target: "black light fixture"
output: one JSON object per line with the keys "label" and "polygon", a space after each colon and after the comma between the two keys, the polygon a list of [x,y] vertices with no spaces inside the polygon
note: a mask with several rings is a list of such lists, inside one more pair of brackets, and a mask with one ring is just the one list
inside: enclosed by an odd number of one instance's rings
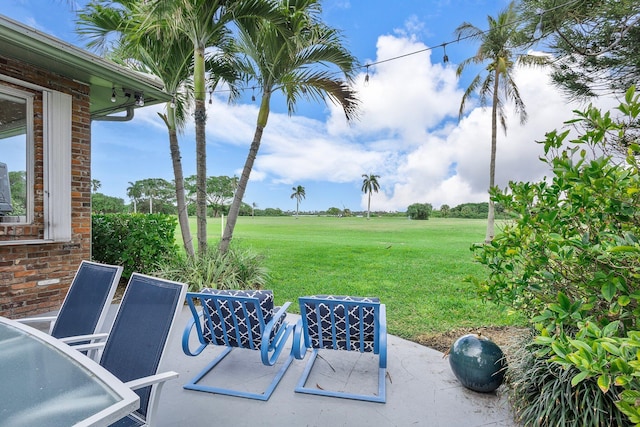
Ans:
{"label": "black light fixture", "polygon": [[175,96],[174,94],[172,97],[172,99],[170,103],[170,108],[174,109],[176,107]]}
{"label": "black light fixture", "polygon": [[448,63],[449,62],[449,58],[446,52],[446,44],[448,43],[443,43],[442,48],[443,46],[443,61],[444,63]]}
{"label": "black light fixture", "polygon": [[214,102],[212,102],[213,90],[211,87],[209,90],[209,103],[210,105]]}
{"label": "black light fixture", "polygon": [[142,92],[137,92],[134,94],[135,104],[136,106],[140,107],[144,106],[144,96]]}
{"label": "black light fixture", "polygon": [[256,99],[255,96],[255,87],[256,86],[252,87],[253,92],[252,95],[251,99],[254,103]]}
{"label": "black light fixture", "polygon": [[112,94],[111,99],[110,99],[112,103],[115,103],[117,99],[116,96],[115,86],[112,86]]}

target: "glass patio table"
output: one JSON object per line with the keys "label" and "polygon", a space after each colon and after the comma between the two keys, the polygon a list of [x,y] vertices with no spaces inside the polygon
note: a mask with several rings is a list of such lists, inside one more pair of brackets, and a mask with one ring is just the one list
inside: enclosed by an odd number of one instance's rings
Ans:
{"label": "glass patio table", "polygon": [[139,408],[139,397],[122,382],[105,369],[85,355],[62,342],[36,329],[0,316],[0,423],[3,427],[36,426],[107,426]]}

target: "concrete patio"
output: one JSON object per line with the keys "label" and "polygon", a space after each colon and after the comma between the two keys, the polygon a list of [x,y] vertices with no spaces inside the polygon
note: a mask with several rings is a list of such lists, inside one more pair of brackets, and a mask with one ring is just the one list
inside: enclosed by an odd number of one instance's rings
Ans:
{"label": "concrete patio", "polygon": [[[182,333],[191,315],[186,305],[176,321],[159,371],[178,371],[179,378],[166,383],[162,390],[156,427],[225,426],[349,426],[514,427],[518,425],[514,420],[503,387],[492,393],[479,393],[464,388],[455,377],[443,353],[392,335],[388,335],[387,399],[385,404],[295,393],[294,389],[310,354],[303,360],[294,360],[269,400],[261,401],[182,389],[183,385],[208,365],[223,348],[210,346],[197,357],[186,356],[182,350]],[[377,391],[377,358],[367,353],[325,351],[319,355],[307,384],[329,389],[372,394]],[[253,392],[262,392],[285,358],[293,339],[289,338],[288,347],[273,368],[261,364],[259,352],[235,349],[215,370],[202,380],[207,384]],[[119,305],[114,304],[105,323],[110,326]],[[294,324],[300,316],[290,313],[287,319]]]}
{"label": "concrete patio", "polygon": [[[516,426],[501,386],[496,393],[483,394],[466,389],[456,379],[442,353],[412,342],[393,336],[388,336],[387,403],[383,404],[295,393],[294,389],[308,358],[294,361],[270,399],[266,402],[182,389],[182,385],[201,371],[221,349],[210,346],[198,357],[185,356],[181,347],[182,333],[190,315],[186,306],[176,324],[161,369],[177,371],[180,377],[165,384],[160,399],[159,426],[185,426],[208,425],[233,426],[418,426],[443,427]],[[374,393],[377,383],[377,361],[365,354],[332,351],[323,353],[315,365],[314,372],[308,383],[327,388],[337,386],[345,389]],[[261,365],[259,353],[253,351],[236,349],[204,380],[250,391],[261,391],[275,368]],[[294,323],[298,316],[289,315]],[[279,363],[286,359],[282,354]]]}

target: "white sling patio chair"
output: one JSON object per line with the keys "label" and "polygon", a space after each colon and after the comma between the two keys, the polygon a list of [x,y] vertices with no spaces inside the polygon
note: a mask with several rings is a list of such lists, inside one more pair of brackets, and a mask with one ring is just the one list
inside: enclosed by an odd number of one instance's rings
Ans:
{"label": "white sling patio chair", "polygon": [[90,335],[95,339],[105,338],[106,334],[100,333],[108,311],[122,274],[124,267],[83,260],[80,264],[61,307],[56,316],[35,317],[15,319],[22,323],[29,324],[45,322],[49,323],[49,334],[64,341],[64,338]]}
{"label": "white sling patio chair", "polygon": [[137,273],[133,273],[129,281],[109,335],[104,343],[95,343],[75,346],[80,350],[104,346],[98,363],[126,384],[140,396],[140,409],[112,425],[117,427],[140,426],[153,426],[160,391],[164,382],[177,377],[178,373],[173,371],[157,374],[174,321],[184,304],[187,285]]}

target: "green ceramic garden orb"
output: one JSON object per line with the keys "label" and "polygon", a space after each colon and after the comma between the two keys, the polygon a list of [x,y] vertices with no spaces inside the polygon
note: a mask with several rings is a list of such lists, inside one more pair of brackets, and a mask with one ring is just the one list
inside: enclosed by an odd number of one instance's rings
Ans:
{"label": "green ceramic garden orb", "polygon": [[491,392],[495,390],[502,384],[507,364],[502,351],[499,346],[489,339],[478,334],[467,334],[457,339],[450,348],[449,357],[449,362],[452,370],[458,380],[466,387],[472,390],[480,392]]}

